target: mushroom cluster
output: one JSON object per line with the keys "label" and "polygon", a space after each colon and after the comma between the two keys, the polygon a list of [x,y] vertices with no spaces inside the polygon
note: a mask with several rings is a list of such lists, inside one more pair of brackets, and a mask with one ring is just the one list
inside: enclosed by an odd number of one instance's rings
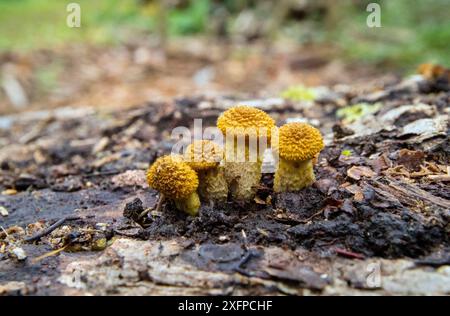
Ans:
{"label": "mushroom cluster", "polygon": [[261,169],[264,150],[272,145],[272,152],[279,157],[274,179],[274,192],[297,191],[311,185],[315,180],[313,168],[313,163],[324,146],[323,140],[319,130],[305,123],[289,123],[277,128],[273,119],[263,111],[249,106],[236,106],[225,111],[217,120],[217,126],[225,138],[224,149],[211,140],[198,140],[191,143],[182,156],[175,155],[159,157],[150,167],[147,174],[149,186],[160,192],[160,198],[167,198],[173,200],[178,209],[190,215],[194,216],[198,214],[201,202],[216,203],[225,203],[230,195],[233,200],[244,202],[252,201],[260,184],[262,174]]}

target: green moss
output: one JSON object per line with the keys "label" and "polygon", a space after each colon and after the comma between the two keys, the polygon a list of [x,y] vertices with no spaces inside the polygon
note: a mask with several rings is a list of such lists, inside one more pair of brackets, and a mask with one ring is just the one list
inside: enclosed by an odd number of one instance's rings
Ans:
{"label": "green moss", "polygon": [[302,85],[298,85],[296,86],[292,86],[282,92],[281,95],[282,98],[293,101],[311,101],[315,100],[316,96],[316,92],[312,89],[306,87]]}
{"label": "green moss", "polygon": [[341,153],[341,155],[348,157],[352,155],[352,154],[351,150],[343,150]]}
{"label": "green moss", "polygon": [[366,103],[359,103],[339,109],[336,113],[336,116],[341,119],[348,123],[356,121],[365,116],[376,112],[382,107],[381,103],[370,104]]}

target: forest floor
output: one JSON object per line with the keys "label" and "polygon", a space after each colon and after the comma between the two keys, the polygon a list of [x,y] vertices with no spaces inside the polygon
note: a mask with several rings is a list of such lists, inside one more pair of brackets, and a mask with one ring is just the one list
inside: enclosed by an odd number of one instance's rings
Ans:
{"label": "forest floor", "polygon": [[[179,64],[188,68],[178,87],[176,76],[166,66],[159,75],[157,68],[163,58],[149,66],[130,65],[129,60],[147,60],[148,64],[154,57],[134,49],[123,49],[123,65],[107,56],[116,52],[96,55],[95,63],[105,70],[95,80],[99,85],[65,75],[81,85],[44,108],[38,96],[24,109],[11,109],[8,112],[22,112],[0,117],[0,294],[46,295],[45,294],[84,295],[84,294],[174,295],[247,294],[342,295],[450,294],[450,164],[449,126],[450,85],[447,77],[416,76],[404,79],[397,76],[374,76],[373,70],[353,70],[340,63],[327,63],[312,53],[310,57],[278,53],[275,58],[246,58],[241,62],[226,60],[209,53],[214,62],[195,62],[205,57],[193,58],[193,61]],[[300,192],[275,194],[272,189],[273,173],[265,173],[255,201],[245,206],[230,201],[223,205],[201,205],[200,216],[193,218],[176,211],[167,203],[161,212],[150,212],[149,216],[137,221],[136,215],[155,205],[159,194],[148,188],[144,172],[157,157],[169,153],[175,141],[169,136],[175,126],[193,126],[194,119],[202,119],[203,127],[214,126],[219,114],[236,103],[258,106],[274,118],[279,126],[290,120],[305,121],[319,128],[325,139],[325,146],[315,166],[316,183]],[[292,83],[304,82],[322,86],[315,91],[314,101],[279,96],[279,91]],[[110,84],[101,86],[99,78],[112,78]],[[146,80],[134,82],[144,70]]]}
{"label": "forest floor", "polygon": [[90,106],[96,108],[121,109],[151,101],[161,101],[188,95],[227,95],[251,97],[265,97],[277,95],[283,90],[290,86],[301,83],[308,86],[330,85],[354,83],[354,78],[358,78],[358,83],[371,83],[376,84],[381,80],[394,80],[399,76],[391,74],[386,75],[374,66],[347,62],[337,59],[335,50],[331,47],[325,46],[298,47],[287,43],[281,43],[269,46],[258,42],[247,45],[229,45],[218,42],[190,38],[185,40],[181,39],[169,43],[165,51],[151,45],[143,39],[112,47],[101,47],[78,44],[51,49],[44,49],[28,52],[0,53],[0,114],[6,114],[61,107],[83,107]]}

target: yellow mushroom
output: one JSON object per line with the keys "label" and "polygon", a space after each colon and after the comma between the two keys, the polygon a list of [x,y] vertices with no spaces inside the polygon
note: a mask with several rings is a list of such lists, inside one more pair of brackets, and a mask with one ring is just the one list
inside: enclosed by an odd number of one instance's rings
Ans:
{"label": "yellow mushroom", "polygon": [[252,107],[244,106],[236,106],[224,112],[218,119],[217,126],[226,137],[225,148],[225,174],[231,194],[236,200],[247,201],[251,201],[254,197],[261,178],[261,170],[263,151],[266,147],[260,147],[262,141],[270,142],[271,133],[273,128],[275,128],[275,122],[270,116],[263,111]]}
{"label": "yellow mushroom", "polygon": [[158,158],[149,168],[147,174],[147,180],[150,187],[160,192],[165,197],[174,201],[176,206],[179,210],[183,211],[190,215],[194,216],[198,214],[200,203],[199,197],[196,191],[199,183],[198,177],[195,171],[183,161],[182,157],[176,155],[172,156],[169,155]]}
{"label": "yellow mushroom", "polygon": [[219,145],[209,140],[197,140],[188,146],[184,155],[184,159],[188,165],[192,167],[197,172],[199,179],[199,186],[198,190],[200,197],[206,201],[210,201],[223,202],[227,200],[228,192],[228,186],[224,174],[224,168],[219,165],[223,158],[223,151]]}
{"label": "yellow mushroom", "polygon": [[274,190],[278,192],[295,191],[311,185],[315,181],[315,177],[313,169],[313,162],[314,158],[324,147],[322,136],[319,130],[305,123],[288,123],[279,128],[279,139],[278,144],[274,144],[273,152],[279,155],[278,167],[275,174],[274,183]]}

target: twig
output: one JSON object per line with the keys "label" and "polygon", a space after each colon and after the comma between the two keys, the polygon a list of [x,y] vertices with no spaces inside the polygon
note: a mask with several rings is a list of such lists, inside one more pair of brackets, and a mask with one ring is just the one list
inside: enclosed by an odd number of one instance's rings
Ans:
{"label": "twig", "polygon": [[0,225],[0,227],[3,231],[6,237],[10,236],[9,235],[8,233],[3,226]]}
{"label": "twig", "polygon": [[96,172],[82,174],[82,176],[86,177],[87,178],[91,177],[104,176],[120,174],[123,171],[115,170],[110,170],[112,171]]}
{"label": "twig", "polygon": [[30,237],[26,237],[24,240],[25,242],[29,242],[37,240],[49,234],[54,230],[60,226],[66,221],[71,220],[76,220],[82,218],[78,215],[69,215],[67,216],[62,218],[47,228],[41,231]]}
{"label": "twig", "polygon": [[350,258],[357,259],[361,259],[361,260],[365,258],[364,255],[339,248],[336,248],[334,249],[337,254],[340,255]]}
{"label": "twig", "polygon": [[253,258],[257,257],[259,254],[254,250],[249,248],[248,245],[247,235],[244,230],[240,230],[243,238],[243,242],[242,247],[243,248],[245,252],[244,254],[236,265],[233,269],[235,271],[243,275],[250,276],[252,276],[252,272],[247,271],[242,267],[245,265]]}
{"label": "twig", "polygon": [[122,236],[128,237],[132,238],[130,237],[135,237],[139,234],[128,233],[120,231],[120,230],[115,229],[113,230],[114,232],[115,233]]}
{"label": "twig", "polygon": [[252,277],[254,273],[250,271],[247,271],[242,267],[247,264],[251,259],[259,257],[259,253],[257,252],[253,249],[247,249],[245,253],[240,260],[236,265],[233,270],[243,275],[250,277]]}
{"label": "twig", "polygon": [[55,255],[61,252],[67,248],[70,244],[71,243],[69,243],[64,246],[60,248],[46,253],[38,257],[37,257],[32,260],[33,263],[36,263],[40,261],[45,258]]}
{"label": "twig", "polygon": [[445,265],[449,265],[450,263],[450,254],[449,256],[442,258],[431,258],[419,260],[414,261],[415,265],[416,266],[426,266],[439,267]]}
{"label": "twig", "polygon": [[319,210],[319,211],[315,213],[311,216],[303,220],[299,220],[299,222],[303,223],[307,223],[317,216],[322,214],[324,210],[323,209]]}
{"label": "twig", "polygon": [[241,267],[250,261],[250,260],[254,255],[253,251],[249,250],[248,250],[240,260],[237,265],[237,268],[243,268]]}
{"label": "twig", "polygon": [[156,206],[156,208],[149,208],[145,209],[138,217],[138,219],[142,219],[145,216],[151,211],[154,209],[156,211],[154,212],[159,212],[165,199],[165,196],[162,194],[160,194],[160,196]]}
{"label": "twig", "polygon": [[290,225],[306,224],[307,223],[316,217],[322,214],[324,210],[322,209],[315,213],[311,216],[305,219],[300,219],[289,217],[285,218],[271,217],[272,218],[276,221]]}
{"label": "twig", "polygon": [[241,233],[241,234],[243,238],[243,247],[245,251],[248,251],[249,250],[248,245],[247,235],[245,231],[242,228]]}

